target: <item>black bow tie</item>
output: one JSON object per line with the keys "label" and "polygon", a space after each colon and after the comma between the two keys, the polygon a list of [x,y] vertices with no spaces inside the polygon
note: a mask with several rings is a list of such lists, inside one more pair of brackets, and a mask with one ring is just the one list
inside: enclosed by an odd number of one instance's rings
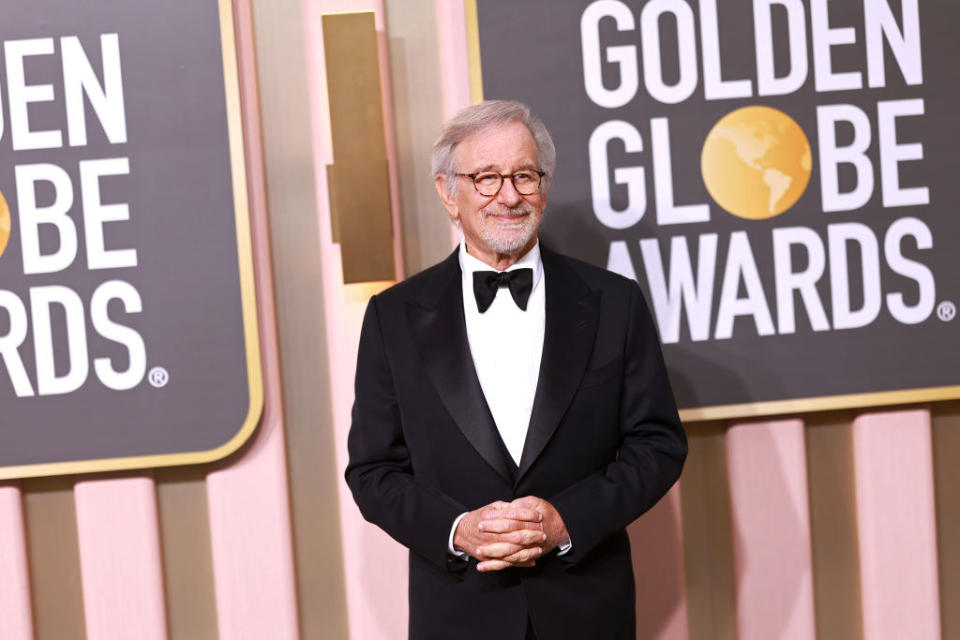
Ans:
{"label": "black bow tie", "polygon": [[533,283],[533,270],[529,268],[521,268],[510,271],[499,272],[493,271],[474,271],[473,276],[473,286],[479,312],[484,313],[492,304],[500,287],[508,287],[515,302],[520,309],[526,310]]}

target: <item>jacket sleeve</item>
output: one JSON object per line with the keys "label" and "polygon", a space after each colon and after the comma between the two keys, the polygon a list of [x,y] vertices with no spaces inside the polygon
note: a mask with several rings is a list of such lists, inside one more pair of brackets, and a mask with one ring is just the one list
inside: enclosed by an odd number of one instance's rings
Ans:
{"label": "jacket sleeve", "polygon": [[657,502],[678,479],[687,451],[687,440],[680,422],[664,364],[656,330],[638,286],[634,283],[630,287],[629,316],[625,340],[623,380],[620,397],[620,447],[615,461],[547,499],[560,513],[573,543],[573,549],[559,558],[566,563],[576,564],[600,543],[623,529]]}
{"label": "jacket sleeve", "polygon": [[464,567],[466,561],[448,555],[447,548],[451,526],[457,516],[467,509],[435,488],[417,481],[412,468],[396,396],[396,388],[384,345],[376,295],[370,300],[364,317],[358,354],[352,422],[348,437],[349,460],[345,477],[364,519],[379,526],[393,538],[413,551],[443,567],[456,571]]}

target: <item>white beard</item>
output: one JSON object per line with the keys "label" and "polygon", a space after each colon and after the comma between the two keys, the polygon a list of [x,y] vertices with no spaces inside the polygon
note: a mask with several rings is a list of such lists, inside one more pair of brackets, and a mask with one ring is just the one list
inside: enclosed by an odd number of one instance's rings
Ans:
{"label": "white beard", "polygon": [[[538,226],[539,221],[533,208],[529,204],[523,203],[513,208],[506,207],[494,203],[480,210],[482,216],[479,228],[481,238],[486,246],[498,254],[505,255],[515,255],[526,247],[535,234]],[[517,216],[515,223],[507,226],[488,220],[491,215],[513,215]]]}

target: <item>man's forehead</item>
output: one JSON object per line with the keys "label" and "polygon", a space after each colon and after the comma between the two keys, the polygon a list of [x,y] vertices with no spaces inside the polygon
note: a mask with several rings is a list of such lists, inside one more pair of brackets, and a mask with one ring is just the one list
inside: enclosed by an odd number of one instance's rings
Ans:
{"label": "man's forehead", "polygon": [[520,122],[511,122],[506,124],[487,127],[473,134],[458,144],[455,150],[461,169],[478,169],[538,167],[538,154],[535,140],[527,127]]}

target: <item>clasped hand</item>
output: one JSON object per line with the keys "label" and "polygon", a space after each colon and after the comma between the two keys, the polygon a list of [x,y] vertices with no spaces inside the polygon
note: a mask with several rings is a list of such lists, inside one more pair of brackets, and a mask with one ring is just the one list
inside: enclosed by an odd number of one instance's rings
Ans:
{"label": "clasped hand", "polygon": [[569,540],[567,530],[559,513],[548,501],[533,496],[527,496],[508,503],[500,500],[468,513],[459,522],[454,535],[454,547],[468,553],[480,561],[477,567],[478,571],[497,571],[511,566],[528,567],[533,566],[537,559]]}

